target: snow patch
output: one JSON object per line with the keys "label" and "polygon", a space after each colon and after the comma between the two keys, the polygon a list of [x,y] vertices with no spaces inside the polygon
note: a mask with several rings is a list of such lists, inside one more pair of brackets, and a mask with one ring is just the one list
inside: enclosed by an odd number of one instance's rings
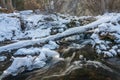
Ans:
{"label": "snow patch", "polygon": [[8,40],[12,40],[12,38],[18,36],[20,34],[21,30],[20,20],[18,18],[14,18],[5,16],[0,16],[0,41]]}
{"label": "snow patch", "polygon": [[[32,48],[28,49],[20,49],[15,53],[16,55],[20,54],[24,54],[22,53],[29,55],[25,57],[16,57],[14,58],[13,56],[14,61],[13,59],[13,62],[10,67],[3,72],[2,77],[7,77],[5,76],[11,75],[15,76],[19,74],[20,73],[24,72],[26,70],[31,70],[44,67],[47,63],[46,61],[48,60],[57,61],[61,60],[62,58],[61,59],[59,53],[56,52],[46,48],[39,49],[37,48]],[[28,54],[36,54],[34,53],[39,52],[41,53],[37,56],[32,56]]]}
{"label": "snow patch", "polygon": [[4,61],[8,58],[6,56],[0,56],[0,61]]}
{"label": "snow patch", "polygon": [[49,41],[49,43],[43,46],[43,48],[54,49],[60,48],[58,47],[60,46],[53,41]]}

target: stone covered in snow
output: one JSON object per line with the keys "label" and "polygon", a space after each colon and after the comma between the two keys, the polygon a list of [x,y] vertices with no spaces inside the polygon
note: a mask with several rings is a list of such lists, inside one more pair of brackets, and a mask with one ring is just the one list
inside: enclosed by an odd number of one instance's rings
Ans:
{"label": "stone covered in snow", "polygon": [[[57,51],[53,51],[47,48],[37,49],[39,48],[32,48],[26,49],[22,48],[24,49],[19,49],[15,54],[17,55],[21,53],[22,54],[26,54],[29,56],[22,57],[18,57],[14,58],[13,56],[13,62],[10,67],[3,72],[2,77],[7,77],[5,76],[11,75],[15,76],[20,73],[24,72],[26,70],[31,70],[44,67],[47,63],[46,61],[48,60],[57,61],[61,60],[62,58],[61,59],[59,53],[55,52]],[[35,52],[39,52],[39,55],[37,56],[32,56],[30,55],[37,53]]]}
{"label": "stone covered in snow", "polygon": [[14,55],[14,56],[25,55],[39,55],[41,50],[39,49],[41,48],[31,48],[25,49],[27,48],[22,48],[18,50],[17,51]]}
{"label": "stone covered in snow", "polygon": [[8,58],[6,56],[0,56],[0,61],[4,61]]}
{"label": "stone covered in snow", "polygon": [[21,31],[21,27],[20,20],[17,18],[13,17],[9,17],[9,14],[8,16],[2,15],[0,15],[0,41],[8,40],[12,40],[14,36],[15,37],[19,35]]}
{"label": "stone covered in snow", "polygon": [[[102,54],[104,54],[104,57],[112,57],[117,55],[118,53],[119,55],[118,49],[119,49],[118,45],[120,42],[119,43],[120,39],[120,22],[119,24],[120,20],[120,15],[118,14],[114,14],[114,17],[111,13],[111,17],[112,15],[113,17],[112,21],[111,19],[110,22],[100,24],[96,30],[95,28],[95,30],[91,37],[93,39],[93,43],[91,44],[94,44],[95,50],[96,48],[97,53]],[[109,16],[108,14],[107,16]],[[105,17],[104,15],[103,17]]]}

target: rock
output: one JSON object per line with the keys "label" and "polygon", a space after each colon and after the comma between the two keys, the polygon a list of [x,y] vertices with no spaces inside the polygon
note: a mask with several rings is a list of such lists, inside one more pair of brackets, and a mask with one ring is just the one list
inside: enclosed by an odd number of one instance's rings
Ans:
{"label": "rock", "polygon": [[14,36],[15,39],[19,33],[20,35],[21,29],[21,28],[20,25],[21,27],[20,20],[18,18],[14,17],[8,17],[11,15],[7,14],[9,15],[5,14],[2,15],[1,13],[0,18],[0,42],[6,40],[12,40]]}

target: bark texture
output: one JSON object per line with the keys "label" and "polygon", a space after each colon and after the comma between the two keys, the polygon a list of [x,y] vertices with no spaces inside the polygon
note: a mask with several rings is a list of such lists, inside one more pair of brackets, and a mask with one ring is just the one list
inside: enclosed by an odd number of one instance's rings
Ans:
{"label": "bark texture", "polygon": [[8,12],[13,12],[14,10],[14,9],[13,5],[12,0],[0,0],[0,4],[2,8],[6,8],[6,9],[10,11]]}

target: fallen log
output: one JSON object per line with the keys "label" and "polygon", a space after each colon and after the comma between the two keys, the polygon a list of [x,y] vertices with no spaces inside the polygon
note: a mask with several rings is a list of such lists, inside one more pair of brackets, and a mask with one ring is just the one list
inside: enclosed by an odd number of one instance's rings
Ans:
{"label": "fallen log", "polygon": [[10,44],[3,46],[0,47],[0,53],[5,52],[3,51],[8,51],[18,49],[23,47],[30,46],[35,44],[39,44],[44,43],[50,41],[60,40],[60,39],[73,35],[82,33],[87,31],[91,29],[97,28],[98,25],[102,23],[109,22],[111,20],[113,20],[111,19],[115,16],[111,16],[109,17],[103,17],[99,19],[98,20],[91,23],[90,24],[78,27],[71,28],[61,33],[55,34],[57,35],[52,35],[44,38],[31,40],[27,40],[19,41],[15,43]]}

